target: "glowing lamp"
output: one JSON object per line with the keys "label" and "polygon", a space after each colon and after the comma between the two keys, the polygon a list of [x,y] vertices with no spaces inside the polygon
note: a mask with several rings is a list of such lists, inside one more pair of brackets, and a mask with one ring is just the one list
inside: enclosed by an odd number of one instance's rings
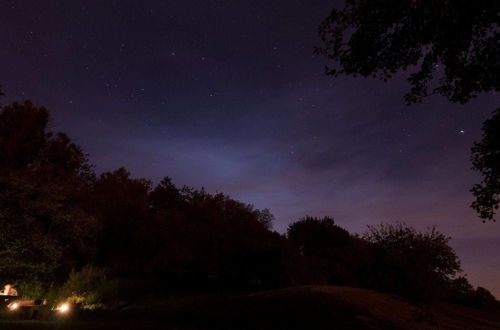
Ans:
{"label": "glowing lamp", "polygon": [[70,307],[68,303],[64,303],[60,305],[56,308],[60,313],[67,313],[69,311]]}
{"label": "glowing lamp", "polygon": [[19,304],[16,302],[9,304],[8,307],[11,311],[17,310],[19,308]]}

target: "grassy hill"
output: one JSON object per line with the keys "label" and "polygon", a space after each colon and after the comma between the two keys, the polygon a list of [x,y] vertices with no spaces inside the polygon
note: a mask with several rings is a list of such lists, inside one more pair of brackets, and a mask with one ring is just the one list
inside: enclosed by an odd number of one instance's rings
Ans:
{"label": "grassy hill", "polygon": [[416,306],[399,297],[357,288],[330,286],[307,286],[252,293],[235,293],[188,295],[177,295],[158,300],[153,299],[133,304],[119,312],[97,312],[79,315],[67,320],[53,321],[23,321],[5,320],[1,321],[0,328],[5,330],[16,329],[166,329],[188,330],[195,329],[500,329],[500,314],[492,314],[461,306],[444,303],[438,303],[427,306]]}

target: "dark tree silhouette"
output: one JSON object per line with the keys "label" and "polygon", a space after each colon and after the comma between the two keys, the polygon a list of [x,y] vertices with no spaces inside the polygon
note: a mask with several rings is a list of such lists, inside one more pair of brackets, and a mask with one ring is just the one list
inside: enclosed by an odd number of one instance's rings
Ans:
{"label": "dark tree silhouette", "polygon": [[342,9],[333,9],[331,13],[319,26],[319,33],[323,44],[316,48],[316,53],[323,55],[335,62],[333,66],[327,68],[327,73],[336,76],[340,74],[370,76],[386,80],[397,72],[418,67],[417,71],[409,75],[411,90],[406,96],[407,102],[415,102],[430,94],[437,93],[446,96],[450,101],[464,103],[482,92],[495,91],[500,90],[500,66],[498,60],[500,49],[500,36],[498,24],[500,15],[500,7],[496,0],[472,1],[447,1],[407,0],[403,1],[385,0],[381,1],[349,0]]}
{"label": "dark tree silhouette", "polygon": [[89,187],[92,183],[93,173],[85,154],[63,133],[54,134],[46,130],[49,117],[47,109],[35,105],[28,100],[3,107],[0,113],[0,183],[0,251],[0,263],[3,267],[0,271],[0,275],[8,277],[16,276],[22,278],[55,279],[59,274],[63,279],[69,270],[76,265],[87,262],[90,255],[94,253],[92,240],[97,226],[94,218],[84,210],[84,206]]}
{"label": "dark tree silhouette", "polygon": [[47,109],[43,107],[39,107],[28,101],[16,102],[11,105],[3,107],[0,117],[0,167],[5,168],[20,168],[25,167],[33,163],[39,153],[46,144],[49,137],[49,133],[45,131],[49,120],[49,115]]}
{"label": "dark tree silhouette", "polygon": [[481,141],[474,144],[471,157],[473,168],[481,173],[483,178],[481,183],[474,185],[471,190],[477,199],[471,205],[478,213],[483,220],[491,220],[495,221],[494,217],[499,205],[500,187],[500,107],[494,114],[492,118],[486,121],[483,126],[483,136]]}
{"label": "dark tree silhouette", "polygon": [[187,204],[186,195],[184,194],[174,185],[169,177],[165,177],[154,189],[149,196],[152,210],[156,213],[179,211],[185,208]]}
{"label": "dark tree silhouette", "polygon": [[[375,77],[386,81],[399,71],[408,72],[408,79],[412,89],[404,96],[408,103],[420,102],[422,98],[432,94],[441,94],[453,102],[465,103],[482,92],[500,91],[500,63],[498,55],[500,51],[500,7],[497,0],[472,1],[384,0],[380,1],[358,0],[348,0],[342,9],[333,9],[331,13],[319,26],[321,45],[315,48],[315,52],[331,60],[326,70],[327,74],[335,76],[343,74],[355,76]],[[481,161],[489,158],[494,149],[487,149],[498,142],[498,135],[484,132],[490,141],[477,144],[472,151],[473,166],[483,174],[483,183],[474,186],[472,190],[476,198],[472,206],[482,219],[492,219],[498,200],[494,180],[495,175],[485,171],[487,168],[495,173],[499,172],[498,162],[481,165]],[[484,125],[485,129],[491,126],[495,119]]]}
{"label": "dark tree silhouette", "polygon": [[151,184],[150,180],[132,178],[129,172],[122,167],[112,172],[107,172],[100,175],[95,184],[92,199],[94,208],[92,212],[99,219],[102,226],[98,246],[100,252],[98,256],[98,262],[111,268],[118,272],[134,273],[144,271],[148,261],[146,256],[152,256],[151,243],[154,232],[151,227],[152,221],[150,214],[149,193],[151,189]]}
{"label": "dark tree silhouette", "polygon": [[461,271],[459,259],[455,252],[448,244],[450,238],[439,232],[434,228],[422,233],[402,223],[393,224],[383,224],[376,226],[369,226],[369,231],[364,235],[364,239],[373,244],[376,251],[376,257],[370,273],[371,281],[369,285],[376,289],[395,293],[415,299],[430,299],[443,294],[442,289]]}
{"label": "dark tree silhouette", "polygon": [[335,224],[334,219],[329,217],[325,217],[320,219],[312,217],[305,217],[296,222],[292,223],[287,230],[287,236],[291,243],[298,248],[300,254],[307,255],[329,256],[335,254],[335,248],[341,246],[348,244],[351,238],[349,232]]}
{"label": "dark tree silhouette", "polygon": [[[294,255],[290,271],[292,277],[296,277],[293,282],[299,282],[311,283],[318,282],[338,284],[358,285],[359,273],[364,262],[366,262],[366,253],[365,244],[359,239],[350,235],[348,231],[336,225],[333,218],[327,217],[322,218],[306,217],[289,225],[287,232],[287,237],[293,250],[291,255]],[[352,258],[353,253],[358,257]]]}
{"label": "dark tree silhouette", "polygon": [[5,280],[43,279],[44,280],[53,275],[58,266],[61,259],[61,250],[57,240],[48,233],[42,222],[37,216],[38,212],[48,213],[48,209],[54,204],[42,208],[37,204],[46,203],[47,197],[40,199],[32,199],[31,196],[38,193],[34,187],[24,180],[15,182],[11,179],[2,176],[0,180],[0,225],[1,229],[0,234],[0,277]]}

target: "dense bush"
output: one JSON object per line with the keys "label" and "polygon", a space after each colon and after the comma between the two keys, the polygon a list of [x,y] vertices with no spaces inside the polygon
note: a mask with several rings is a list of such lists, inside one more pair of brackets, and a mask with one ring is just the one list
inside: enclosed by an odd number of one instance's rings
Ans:
{"label": "dense bush", "polygon": [[475,308],[484,309],[493,309],[500,310],[500,304],[492,294],[487,289],[480,287],[474,288],[465,277],[461,276],[450,281],[446,287],[447,291],[446,290],[445,300]]}
{"label": "dense bush", "polygon": [[67,280],[62,287],[60,293],[60,297],[63,299],[69,299],[72,303],[80,304],[85,308],[103,307],[102,298],[99,294],[100,287],[106,282],[107,278],[106,270],[104,269],[89,265],[84,267],[79,271],[72,270]]}
{"label": "dense bush", "polygon": [[139,295],[144,295],[145,291],[140,287],[147,287],[150,285],[145,285],[143,281],[120,278],[116,275],[111,274],[108,269],[88,265],[77,271],[73,270],[66,281],[57,293],[58,300],[65,300],[79,305],[84,309],[111,309],[123,306]]}
{"label": "dense bush", "polygon": [[32,299],[41,299],[45,296],[47,292],[47,288],[44,282],[38,281],[33,280],[31,281],[18,281],[16,284],[17,289],[18,293],[24,297]]}

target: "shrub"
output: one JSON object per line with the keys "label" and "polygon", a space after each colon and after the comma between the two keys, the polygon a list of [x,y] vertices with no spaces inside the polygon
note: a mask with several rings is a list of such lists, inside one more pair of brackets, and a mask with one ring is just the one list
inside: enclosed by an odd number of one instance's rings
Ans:
{"label": "shrub", "polygon": [[80,304],[83,308],[90,309],[94,309],[104,307],[103,303],[101,302],[102,298],[98,293],[99,288],[106,282],[107,275],[105,269],[92,266],[92,265],[85,266],[79,271],[72,270],[67,281],[63,286],[59,295],[63,299],[67,299],[76,304]]}
{"label": "shrub", "polygon": [[123,306],[137,296],[137,292],[143,292],[145,287],[149,287],[150,284],[145,281],[135,279],[113,278],[107,269],[97,267],[90,265],[86,265],[78,272],[73,270],[70,274],[68,279],[61,289],[58,293],[59,300],[67,300],[79,305],[84,309],[94,310],[95,309],[114,309]]}
{"label": "shrub", "polygon": [[44,297],[47,292],[47,288],[45,284],[39,281],[33,280],[31,281],[18,281],[17,286],[18,294],[24,297],[24,298],[35,299],[40,299]]}

